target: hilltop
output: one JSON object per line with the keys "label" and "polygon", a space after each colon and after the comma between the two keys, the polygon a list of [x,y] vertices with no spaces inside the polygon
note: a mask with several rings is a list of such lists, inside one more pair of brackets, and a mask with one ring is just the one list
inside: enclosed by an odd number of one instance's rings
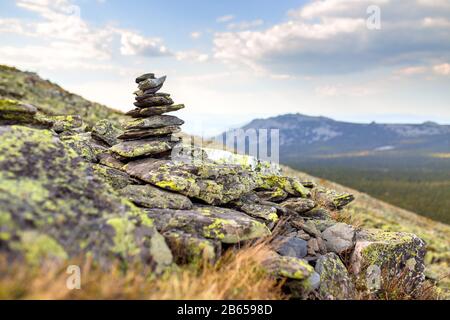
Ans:
{"label": "hilltop", "polygon": [[13,99],[36,105],[41,112],[50,115],[80,115],[88,125],[93,126],[97,121],[107,118],[114,122],[124,118],[121,112],[97,103],[89,101],[76,94],[68,92],[56,84],[48,80],[44,80],[35,73],[21,71],[11,66],[0,65],[0,99]]}
{"label": "hilltop", "polygon": [[[176,163],[166,154],[149,154],[150,149],[137,156],[118,146],[118,137],[123,135],[122,125],[130,127],[129,134],[136,132],[119,112],[85,100],[33,75],[34,82],[43,84],[29,89],[38,100],[34,101],[23,91],[15,93],[16,88],[24,88],[29,74],[3,66],[1,78],[18,86],[0,86],[8,99],[1,100],[0,152],[0,250],[11,258],[37,264],[43,256],[62,261],[86,253],[101,265],[110,265],[118,260],[124,270],[139,261],[156,273],[177,271],[173,264],[195,263],[204,258],[223,261],[222,253],[240,249],[241,240],[249,241],[270,236],[281,237],[290,245],[278,247],[261,261],[254,261],[249,270],[261,280],[267,269],[278,278],[287,278],[287,291],[300,298],[355,297],[355,285],[353,276],[359,279],[367,262],[386,267],[396,276],[408,269],[407,286],[400,291],[405,294],[423,280],[423,274],[434,281],[449,270],[449,227],[386,204],[353,190],[284,167],[281,173],[264,164],[225,164],[209,158],[208,151],[195,148],[181,151],[190,155],[199,154],[202,161],[190,164]],[[62,101],[56,101],[58,112],[53,107],[48,92],[61,92]],[[273,230],[279,220],[283,221],[279,235]],[[269,258],[270,264],[262,270],[260,264]],[[248,295],[225,295],[229,298],[252,297]],[[17,101],[19,95],[32,105]],[[339,276],[339,288],[335,287],[335,276]],[[83,126],[84,114],[88,120],[88,126]],[[440,280],[439,285],[445,288],[446,282]],[[72,101],[66,109],[64,101]],[[115,152],[124,152],[119,158]],[[246,159],[237,157],[239,163]],[[378,230],[365,230],[374,227]]]}

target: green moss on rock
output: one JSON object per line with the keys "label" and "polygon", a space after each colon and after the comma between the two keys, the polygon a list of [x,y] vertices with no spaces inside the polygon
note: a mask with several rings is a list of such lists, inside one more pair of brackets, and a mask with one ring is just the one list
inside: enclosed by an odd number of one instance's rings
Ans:
{"label": "green moss on rock", "polygon": [[46,253],[59,258],[76,257],[83,253],[88,253],[101,263],[110,264],[118,257],[124,262],[137,259],[151,265],[155,270],[165,268],[170,264],[167,253],[167,245],[165,255],[161,256],[159,252],[151,252],[150,247],[152,243],[159,246],[163,253],[165,242],[156,230],[151,219],[129,201],[118,196],[113,189],[96,177],[90,164],[86,163],[75,151],[65,144],[51,131],[19,126],[0,126],[0,218],[2,223],[0,228],[1,240],[0,250],[14,258],[24,257],[28,260],[40,260]]}

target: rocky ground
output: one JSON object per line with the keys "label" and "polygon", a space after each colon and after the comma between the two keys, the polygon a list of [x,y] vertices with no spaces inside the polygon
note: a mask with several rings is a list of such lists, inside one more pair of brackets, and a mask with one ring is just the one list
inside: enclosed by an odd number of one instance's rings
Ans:
{"label": "rocky ground", "polygon": [[[275,166],[224,152],[217,153],[171,139],[172,130],[164,130],[149,140],[147,135],[155,129],[179,126],[182,122],[147,125],[162,122],[159,114],[142,114],[141,110],[151,107],[138,101],[137,110],[129,114],[138,120],[122,118],[122,122],[106,117],[89,126],[80,115],[57,115],[46,113],[44,108],[11,99],[2,99],[0,103],[0,252],[12,263],[20,261],[33,266],[49,260],[60,262],[82,256],[89,256],[99,265],[106,268],[118,262],[125,267],[137,263],[150,268],[154,276],[167,275],[177,265],[195,264],[201,261],[217,262],[225,252],[264,241],[270,249],[260,264],[273,278],[282,281],[284,290],[291,298],[312,299],[357,299],[368,293],[374,293],[393,279],[401,279],[401,290],[413,298],[419,297],[425,278],[426,242],[414,233],[389,231],[383,225],[372,223],[373,228],[363,228],[347,216],[355,196],[338,187],[333,188],[291,173],[285,175]],[[432,259],[445,259],[445,251],[434,249]],[[152,80],[144,88],[148,90],[163,84]],[[165,149],[154,148],[155,141],[164,143]],[[147,76],[138,83],[155,77]],[[165,100],[168,107],[174,102]]]}

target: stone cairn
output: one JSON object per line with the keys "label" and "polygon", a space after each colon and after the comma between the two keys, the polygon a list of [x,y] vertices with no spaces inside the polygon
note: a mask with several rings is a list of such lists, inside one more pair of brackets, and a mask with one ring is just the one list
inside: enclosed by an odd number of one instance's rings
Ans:
{"label": "stone cairn", "polygon": [[118,138],[121,142],[113,146],[111,150],[124,160],[128,160],[136,158],[157,156],[159,157],[168,156],[176,144],[180,143],[181,139],[172,135],[181,131],[180,126],[185,122],[175,116],[165,114],[184,108],[184,104],[175,104],[168,93],[162,93],[158,92],[162,87],[166,79],[166,75],[157,79],[153,73],[147,73],[135,79],[139,89],[135,93],[136,96],[134,104],[136,108],[126,113],[135,119],[125,124],[123,133]]}

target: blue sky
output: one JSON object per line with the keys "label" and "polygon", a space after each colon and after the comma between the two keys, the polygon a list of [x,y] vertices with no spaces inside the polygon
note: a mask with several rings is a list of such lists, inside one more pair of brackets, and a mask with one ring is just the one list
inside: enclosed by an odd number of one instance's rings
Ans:
{"label": "blue sky", "polygon": [[[450,124],[450,0],[324,0],[286,1],[243,0],[137,1],[105,0],[6,0],[0,2],[0,62],[35,72],[85,97],[125,111],[132,107],[135,76],[148,71],[169,76],[163,90],[171,93],[175,101],[186,104],[186,109],[177,113],[186,120],[185,131],[210,135],[231,127],[239,126],[255,118],[298,112],[311,115],[323,115],[340,120],[364,122],[421,122],[429,120]],[[368,22],[379,22],[380,28],[369,28]],[[374,4],[377,11],[367,9]]]}

